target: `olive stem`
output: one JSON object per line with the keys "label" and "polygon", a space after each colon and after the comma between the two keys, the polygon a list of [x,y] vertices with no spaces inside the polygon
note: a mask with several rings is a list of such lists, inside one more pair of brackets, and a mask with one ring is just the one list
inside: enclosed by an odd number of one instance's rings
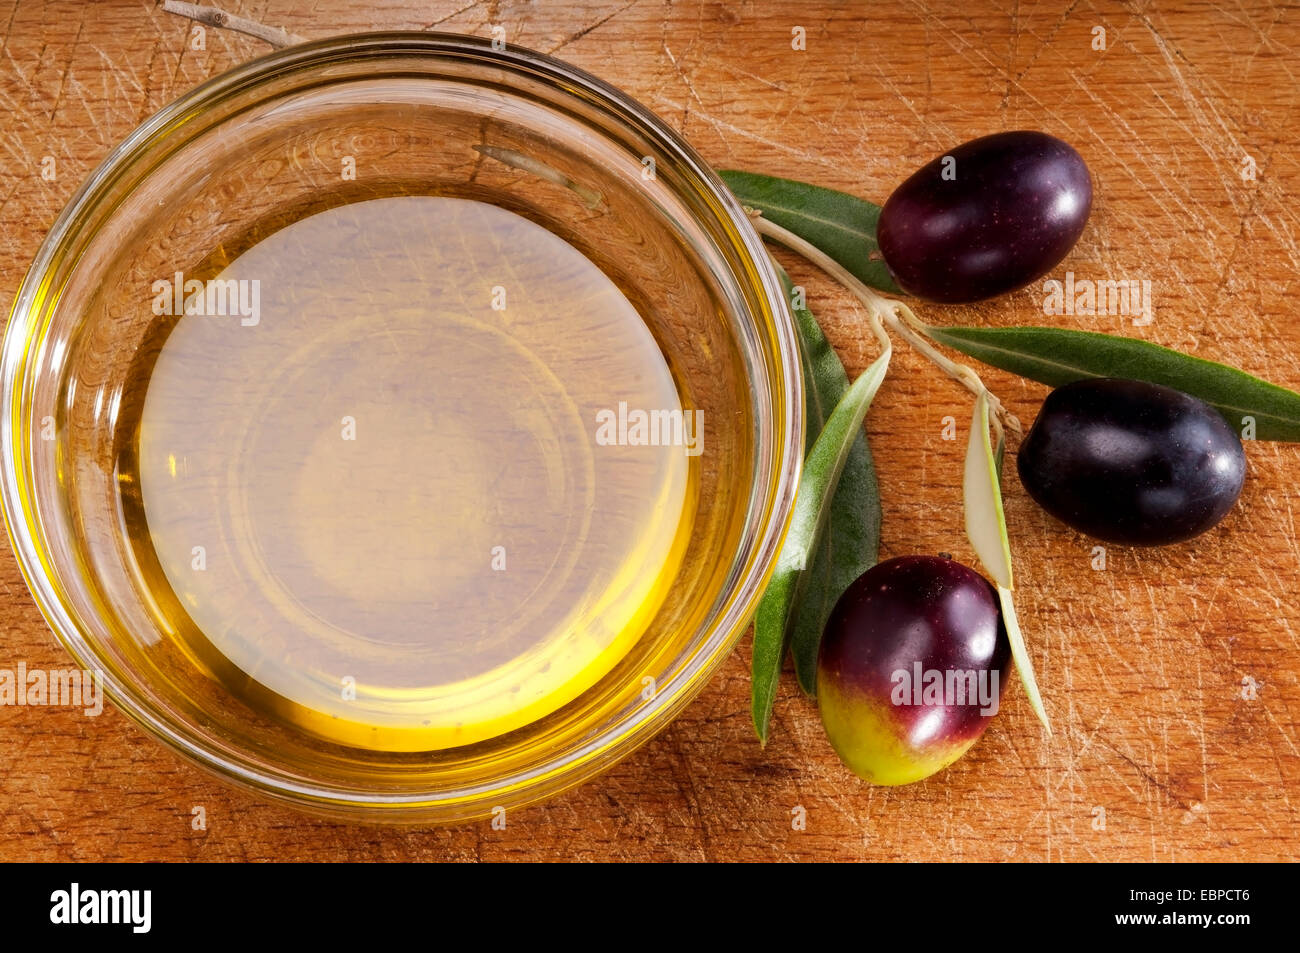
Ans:
{"label": "olive stem", "polygon": [[281,28],[270,27],[253,20],[234,15],[215,7],[173,0],[164,0],[163,10],[189,19],[199,23],[244,34],[263,41],[277,49],[305,42],[306,38],[288,32]]}
{"label": "olive stem", "polygon": [[762,216],[760,211],[745,207],[756,229],[765,236],[800,254],[835,279],[855,296],[867,309],[873,333],[884,342],[888,342],[882,323],[892,329],[946,374],[976,396],[983,394],[988,402],[995,431],[1000,440],[1004,433],[1003,426],[1018,434],[1023,431],[1018,419],[1008,411],[971,367],[948,359],[929,340],[922,329],[926,327],[905,303],[884,296],[873,290],[827,254],[803,238]]}
{"label": "olive stem", "polygon": [[[808,258],[841,283],[854,295],[867,310],[868,324],[884,352],[892,349],[892,343],[882,325],[882,314],[879,307],[879,299],[850,273],[832,259],[826,257],[824,262],[809,254],[821,255],[820,251],[793,234],[786,232],[792,240],[802,243],[806,248],[789,244],[775,235],[769,236]],[[767,221],[755,217],[754,220],[760,232],[765,232],[765,226],[780,228]],[[754,210],[745,207],[747,212],[754,217]]]}

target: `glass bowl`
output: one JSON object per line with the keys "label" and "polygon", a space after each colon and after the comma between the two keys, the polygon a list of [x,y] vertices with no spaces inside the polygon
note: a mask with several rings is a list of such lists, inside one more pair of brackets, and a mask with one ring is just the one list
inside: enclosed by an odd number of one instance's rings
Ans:
{"label": "glass bowl", "polygon": [[[148,119],[90,176],[52,228],[17,295],[3,343],[3,500],[10,538],[30,590],[51,628],[82,667],[101,672],[107,697],[153,736],[226,780],[315,813],[359,821],[424,823],[481,817],[553,795],[604,770],[661,730],[696,695],[744,631],[770,573],[789,519],[803,448],[802,384],[796,337],[781,288],[759,238],[725,185],[676,133],[618,90],[560,60],[470,37],[423,33],[380,33],[327,39],[273,52],[212,79]],[[380,198],[415,195],[474,199],[524,216],[583,253],[631,302],[705,424],[708,440],[691,479],[699,507],[666,598],[645,633],[597,683],[557,710],[497,736],[429,751],[407,743],[385,751],[279,717],[269,690],[246,672],[225,671],[181,639],[147,579],[150,557],[126,529],[141,505],[130,462],[140,453],[140,419],[151,366],[178,319],[150,306],[158,280],[214,273],[234,256],[310,213]]]}

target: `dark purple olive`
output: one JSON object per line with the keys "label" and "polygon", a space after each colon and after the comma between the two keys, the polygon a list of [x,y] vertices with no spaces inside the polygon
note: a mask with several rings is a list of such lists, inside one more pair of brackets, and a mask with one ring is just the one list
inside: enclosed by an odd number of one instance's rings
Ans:
{"label": "dark purple olive", "polygon": [[1090,213],[1093,183],[1081,155],[1063,141],[1037,131],[1009,131],[972,140],[931,161],[899,186],[886,202],[879,217],[877,235],[883,260],[899,286],[911,295],[938,302],[972,302],[1016,290],[1044,275],[1062,260],[1079,238]]}
{"label": "dark purple olive", "polygon": [[1237,501],[1245,479],[1246,461],[1239,436],[1209,404],[1171,388],[1138,381],[1114,379],[1086,379],[1062,386],[1048,396],[1018,452],[1017,465],[1022,484],[1037,503],[1067,525],[1101,540],[1134,545],[1161,545],[1184,541],[1205,532],[1219,522]]}
{"label": "dark purple olive", "polygon": [[952,764],[976,742],[997,710],[1010,663],[1010,649],[994,587],[975,571],[947,558],[909,555],[880,563],[859,577],[836,603],[825,629],[818,659],[817,696],[823,723],[833,748],[853,773],[877,785],[899,785],[921,780]]}

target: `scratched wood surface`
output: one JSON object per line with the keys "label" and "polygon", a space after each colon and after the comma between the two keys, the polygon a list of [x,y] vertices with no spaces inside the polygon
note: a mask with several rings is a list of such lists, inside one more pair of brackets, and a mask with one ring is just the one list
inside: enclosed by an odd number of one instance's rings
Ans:
{"label": "scratched wood surface", "polygon": [[[1007,506],[1021,584],[1021,615],[1056,732],[1047,739],[1016,688],[982,741],[947,773],[905,789],[873,789],[850,776],[826,745],[815,708],[788,686],[778,701],[773,743],[762,753],[749,728],[747,639],[681,719],[605,776],[547,804],[510,814],[504,831],[482,824],[419,830],[362,828],[317,821],[228,788],[168,753],[113,710],[93,719],[67,709],[0,707],[0,859],[402,860],[451,859],[737,859],[1228,860],[1293,858],[1300,798],[1298,539],[1300,447],[1248,443],[1249,481],[1238,508],[1207,538],[1155,552],[1110,548],[1104,571],[1093,569],[1092,543],[1052,522],[1009,479]],[[440,29],[487,35],[500,24],[509,42],[556,53],[626,89],[680,129],[712,163],[798,177],[881,200],[919,163],[979,133],[1037,127],[1072,141],[1091,165],[1098,195],[1091,222],[1066,267],[1082,278],[1151,280],[1155,322],[1134,329],[1123,316],[1050,318],[1060,325],[1133,334],[1228,362],[1300,389],[1300,323],[1297,319],[1300,9],[1281,4],[1054,2],[870,3],[720,3],[689,0],[344,3],[249,0],[226,8],[310,37],[379,28]],[[0,0],[0,287],[5,311],[44,233],[83,177],[138,123],[181,92],[265,48],[254,40],[208,31],[205,51],[187,49],[190,27],[143,0],[97,3]],[[943,418],[969,419],[965,396],[904,348],[868,420],[884,491],[884,555],[946,551],[971,563],[960,517],[961,442],[943,440]],[[44,626],[7,548],[0,557],[0,668],[64,666],[68,659]],[[807,268],[787,259],[853,374],[873,355],[850,301]],[[973,324],[1043,323],[1040,291],[974,307],[918,310],[926,319]],[[993,371],[986,378],[1022,419],[1031,420],[1045,389]],[[207,830],[192,830],[193,806],[206,808]],[[791,49],[793,27],[806,29],[806,51]],[[41,178],[44,157],[53,156],[54,180]]]}

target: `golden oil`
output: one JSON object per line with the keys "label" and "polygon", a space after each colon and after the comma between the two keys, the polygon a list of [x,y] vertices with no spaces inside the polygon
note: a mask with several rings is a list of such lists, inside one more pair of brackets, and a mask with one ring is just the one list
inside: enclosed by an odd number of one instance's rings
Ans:
{"label": "golden oil", "polygon": [[552,713],[588,690],[642,638],[681,566],[695,514],[703,424],[646,325],[615,283],[573,246],[521,215],[473,199],[402,195],[341,205],[304,215],[233,257],[215,277],[161,276],[154,286],[154,312],[176,316],[150,370],[135,449],[122,483],[138,487],[139,506],[125,508],[126,531],[163,628],[193,663],[258,709],[329,741],[381,751],[441,750],[497,737]]}

